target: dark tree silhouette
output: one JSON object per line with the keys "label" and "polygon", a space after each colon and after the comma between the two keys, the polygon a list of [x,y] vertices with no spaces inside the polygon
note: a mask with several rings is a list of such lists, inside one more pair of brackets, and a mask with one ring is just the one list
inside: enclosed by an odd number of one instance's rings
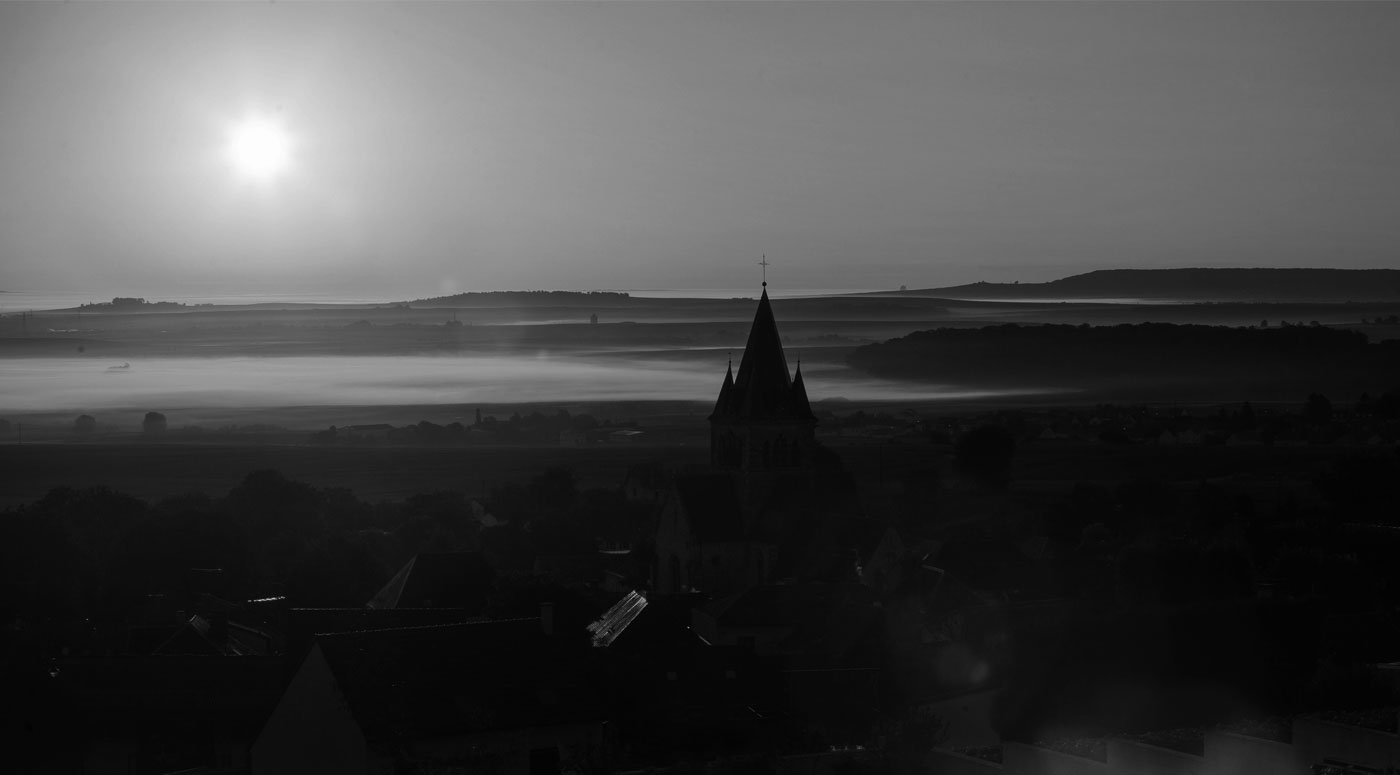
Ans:
{"label": "dark tree silhouette", "polygon": [[1325,395],[1314,393],[1308,396],[1303,412],[1305,419],[1310,423],[1318,425],[1325,424],[1330,421],[1333,409],[1332,403]]}
{"label": "dark tree silhouette", "polygon": [[87,414],[83,414],[76,418],[74,425],[75,432],[81,435],[90,435],[95,431],[96,421],[94,417]]}
{"label": "dark tree silhouette", "polygon": [[155,435],[163,433],[167,427],[167,420],[164,414],[157,412],[147,412],[142,423],[143,432],[149,435]]}
{"label": "dark tree silhouette", "polygon": [[1393,524],[1400,522],[1394,515],[1394,483],[1400,476],[1400,458],[1388,451],[1366,450],[1351,453],[1331,463],[1315,480],[1316,487],[1347,521]]}
{"label": "dark tree silhouette", "polygon": [[322,499],[316,489],[305,483],[288,479],[276,470],[259,470],[248,474],[243,481],[229,492],[228,499],[236,519],[259,535],[273,536],[283,532],[309,536],[319,534],[323,527]]}
{"label": "dark tree silhouette", "polygon": [[959,439],[954,450],[956,465],[962,473],[993,489],[1004,489],[1009,482],[1011,464],[1015,449],[1015,443],[1010,433],[999,426],[983,425],[972,430]]}

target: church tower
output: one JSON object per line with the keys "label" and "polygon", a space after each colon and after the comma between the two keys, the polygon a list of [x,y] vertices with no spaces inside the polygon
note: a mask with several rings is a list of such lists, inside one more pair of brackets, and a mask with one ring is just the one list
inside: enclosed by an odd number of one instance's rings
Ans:
{"label": "church tower", "polygon": [[780,563],[780,550],[793,525],[794,509],[808,514],[807,502],[813,491],[818,453],[814,432],[817,421],[811,409],[799,366],[795,375],[789,372],[765,283],[736,377],[731,362],[709,421],[711,429],[711,465],[708,471],[677,475],[656,523],[653,589],[663,595],[697,590],[719,598],[771,582]]}
{"label": "church tower", "polygon": [[714,469],[739,474],[748,501],[779,479],[809,478],[814,454],[814,429],[817,422],[809,403],[799,365],[795,376],[789,372],[765,283],[736,377],[731,364],[722,385],[714,410],[708,419],[711,427],[711,464]]}

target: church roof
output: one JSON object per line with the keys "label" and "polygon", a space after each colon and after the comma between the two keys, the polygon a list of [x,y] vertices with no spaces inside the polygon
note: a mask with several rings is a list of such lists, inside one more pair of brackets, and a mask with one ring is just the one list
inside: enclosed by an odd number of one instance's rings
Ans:
{"label": "church roof", "polygon": [[782,420],[815,421],[800,375],[796,381],[791,377],[766,289],[762,293],[741,361],[737,377],[727,372],[711,421],[719,419],[751,421]]}

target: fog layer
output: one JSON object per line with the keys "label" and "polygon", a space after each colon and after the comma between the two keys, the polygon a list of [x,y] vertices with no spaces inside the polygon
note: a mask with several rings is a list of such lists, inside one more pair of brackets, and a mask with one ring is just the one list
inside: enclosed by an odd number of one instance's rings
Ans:
{"label": "fog layer", "polygon": [[[713,400],[722,380],[724,366],[654,359],[523,355],[517,356],[399,356],[236,358],[157,358],[118,363],[96,362],[89,358],[19,358],[6,361],[6,377],[0,384],[0,412],[74,410],[129,407],[156,410],[206,406],[255,407],[334,405],[564,402],[618,400]],[[926,387],[865,377],[838,365],[804,366],[811,399],[896,400],[973,397],[987,393]]]}

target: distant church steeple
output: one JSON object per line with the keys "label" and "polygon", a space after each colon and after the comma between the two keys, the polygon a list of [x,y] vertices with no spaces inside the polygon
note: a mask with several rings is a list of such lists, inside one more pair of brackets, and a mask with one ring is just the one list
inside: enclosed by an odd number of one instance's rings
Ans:
{"label": "distant church steeple", "polygon": [[711,426],[711,465],[717,468],[751,475],[802,471],[810,465],[813,449],[816,418],[812,412],[799,367],[795,379],[790,374],[766,288],[762,292],[737,375],[731,369],[727,372],[709,422]]}

